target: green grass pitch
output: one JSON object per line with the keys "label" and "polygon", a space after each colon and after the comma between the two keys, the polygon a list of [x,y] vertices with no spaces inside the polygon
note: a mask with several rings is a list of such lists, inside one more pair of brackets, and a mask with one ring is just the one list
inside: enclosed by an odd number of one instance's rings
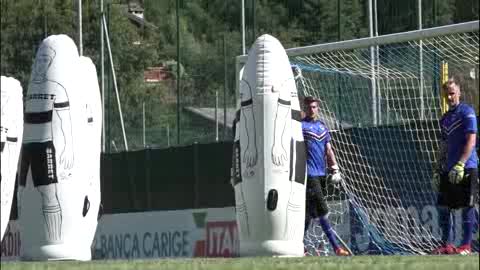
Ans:
{"label": "green grass pitch", "polygon": [[83,270],[91,269],[94,270],[131,270],[135,269],[188,270],[186,269],[199,270],[203,269],[214,270],[228,269],[237,270],[252,270],[287,269],[298,270],[302,269],[329,270],[388,270],[413,269],[418,270],[441,269],[449,270],[460,269],[464,270],[471,269],[479,269],[479,254],[468,256],[370,256],[340,257],[315,257],[293,258],[272,258],[268,257],[244,258],[204,258],[182,259],[128,260],[106,261],[76,262],[1,262],[1,270],[39,270],[43,269],[56,270],[60,269]]}

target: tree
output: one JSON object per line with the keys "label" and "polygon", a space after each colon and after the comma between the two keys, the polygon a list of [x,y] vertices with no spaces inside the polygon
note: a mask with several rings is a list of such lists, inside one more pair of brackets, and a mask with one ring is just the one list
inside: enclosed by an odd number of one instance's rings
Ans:
{"label": "tree", "polygon": [[[141,145],[141,112],[144,101],[148,107],[146,114],[147,127],[155,131],[168,125],[174,130],[176,123],[176,72],[177,50],[176,0],[142,0],[145,10],[144,19],[154,24],[154,28],[137,27],[126,18],[126,0],[105,0],[112,52],[127,132],[136,145]],[[235,57],[241,53],[241,2],[237,0],[181,0],[180,11],[181,89],[181,106],[191,105],[200,106],[213,106],[215,92],[223,93],[225,60],[227,64],[227,104],[235,107]],[[340,40],[368,37],[368,0],[245,0],[247,49],[260,34],[268,33],[277,37],[285,48],[297,47],[335,41]],[[0,29],[1,74],[17,77],[27,90],[31,67],[38,46],[46,36],[54,34],[67,34],[77,42],[76,8],[70,0],[0,0],[1,8]],[[423,28],[458,22],[478,20],[478,0],[423,0]],[[377,1],[379,35],[417,29],[417,0],[391,1]],[[98,69],[100,65],[99,0],[83,0],[83,33],[84,55],[91,57]],[[122,138],[113,85],[107,81],[106,99],[109,130],[113,139],[119,142]],[[158,84],[143,83],[143,72],[147,67],[158,66],[166,63],[174,79]],[[226,58],[224,54],[224,38],[225,36]],[[106,68],[108,73],[109,65],[107,57]],[[339,2],[341,9],[339,18],[338,13]],[[162,141],[154,138],[150,137],[154,141]]]}

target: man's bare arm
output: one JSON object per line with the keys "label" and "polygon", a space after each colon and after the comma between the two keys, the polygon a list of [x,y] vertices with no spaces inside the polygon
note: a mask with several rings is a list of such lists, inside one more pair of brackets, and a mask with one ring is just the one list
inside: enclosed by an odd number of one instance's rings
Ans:
{"label": "man's bare arm", "polygon": [[336,158],[331,143],[327,143],[326,146],[326,154],[328,167],[331,168],[336,165],[337,165]]}
{"label": "man's bare arm", "polygon": [[466,136],[466,142],[465,147],[464,145],[460,158],[459,162],[460,161],[464,163],[467,161],[475,147],[476,143],[476,134],[474,133],[468,133]]}

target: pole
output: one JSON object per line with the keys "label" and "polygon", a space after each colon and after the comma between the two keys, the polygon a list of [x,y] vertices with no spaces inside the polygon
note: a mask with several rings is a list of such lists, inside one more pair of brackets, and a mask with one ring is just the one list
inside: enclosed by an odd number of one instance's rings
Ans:
{"label": "pole", "polygon": [[167,137],[167,146],[170,147],[170,131],[168,123],[166,127]]}
{"label": "pole", "polygon": [[[336,73],[337,91],[337,97],[336,101],[337,107],[337,116],[340,120],[342,116],[341,107],[341,76],[339,72]],[[337,41],[341,41],[341,21],[341,1],[337,0]]]}
{"label": "pole", "polygon": [[128,145],[125,130],[123,118],[123,115],[121,107],[119,94],[117,85],[116,76],[114,68],[113,60],[110,43],[109,40],[108,30],[106,27],[106,23],[104,15],[102,18],[104,27],[105,35],[107,43],[107,50],[108,50],[111,69],[113,81],[114,86],[117,99],[117,104],[118,106],[121,125],[123,136],[125,148],[125,151],[128,151]]}
{"label": "pole", "polygon": [[176,14],[177,34],[177,44],[176,48],[177,54],[177,144],[180,145],[180,115],[180,63],[181,58],[180,51],[180,25],[179,15],[180,17],[179,10],[179,0],[177,0],[176,3]]}
{"label": "pole", "polygon": [[337,32],[338,33],[337,40],[340,41],[341,41],[341,1],[339,0],[337,0]]}
{"label": "pole", "polygon": [[145,125],[146,127],[145,122],[145,102],[143,102],[142,105],[142,112],[143,128],[143,146],[145,150],[146,147],[146,138]]}
{"label": "pole", "polygon": [[[377,96],[376,89],[375,68],[375,50],[374,46],[370,46],[370,52],[371,74],[371,87],[372,103],[373,125],[376,126],[377,124]],[[372,0],[368,0],[369,23],[369,31],[370,37],[373,37],[373,19]]]}
{"label": "pole", "polygon": [[241,24],[242,42],[242,55],[244,55],[246,54],[245,41],[245,0],[241,0]]}
{"label": "pole", "polygon": [[253,4],[252,5],[252,10],[253,14],[252,18],[253,24],[253,28],[252,26],[253,32],[252,30],[253,35],[252,44],[256,39],[256,1],[254,0],[252,0]]}
{"label": "pole", "polygon": [[[106,146],[106,141],[108,141],[106,138],[105,117],[105,79],[104,58],[104,41],[103,20],[104,19],[100,20],[100,47],[101,53],[100,51],[101,73],[101,85],[102,107],[102,152],[104,152],[105,154]],[[101,0],[100,3],[100,15],[102,19],[104,16],[104,7],[103,0]]]}
{"label": "pole", "polygon": [[[474,76],[475,85],[478,86],[479,84],[479,70],[478,65],[475,65],[474,72],[475,72],[474,74],[475,78]],[[478,55],[476,58],[475,56],[475,60],[477,64],[479,60],[479,59]],[[478,144],[478,139],[477,141],[477,146]],[[478,122],[478,118],[477,116],[477,120]],[[478,147],[477,150],[478,152]]]}
{"label": "pole", "polygon": [[447,96],[445,92],[443,90],[443,86],[448,80],[449,69],[448,68],[448,62],[444,60],[442,60],[441,63],[441,68],[440,87],[441,107],[442,114],[446,113],[448,110]]}
{"label": "pole", "polygon": [[[424,112],[425,114],[424,107],[425,109],[424,98],[424,86],[423,65],[423,40],[420,39],[419,44],[419,63],[420,89],[420,94],[419,92],[420,98],[420,119],[424,119],[425,117]],[[422,0],[418,0],[418,29],[421,30],[422,28]]]}
{"label": "pole", "polygon": [[78,35],[79,51],[79,55],[82,56],[83,54],[82,34],[82,0],[78,0]]}
{"label": "pole", "polygon": [[[378,17],[377,0],[374,0],[374,21],[375,37],[378,37]],[[377,110],[378,115],[377,119],[378,124],[381,124],[382,120],[381,108],[382,102],[381,104],[382,93],[378,90],[377,97],[378,95]],[[375,62],[376,63],[375,70],[375,74],[379,74],[380,64],[379,51],[379,47],[377,44],[375,47],[375,57],[376,55]],[[375,80],[375,85],[376,89],[379,89],[378,84],[379,84],[378,80]]]}
{"label": "pole", "polygon": [[198,207],[200,200],[200,195],[199,197],[200,191],[200,175],[199,177],[200,172],[199,159],[200,159],[198,146],[198,142],[195,141],[193,145],[193,164],[194,184],[194,208],[198,208]]}
{"label": "pole", "polygon": [[44,27],[44,38],[47,38],[48,36],[48,19],[46,15],[45,0],[42,2],[43,10]]}
{"label": "pole", "polygon": [[389,71],[387,68],[386,73],[386,89],[385,94],[387,102],[386,103],[386,124],[389,125],[390,123],[390,111],[389,98],[390,88],[389,75]]}
{"label": "pole", "polygon": [[218,114],[218,91],[215,91],[215,141],[218,142],[219,136],[218,137],[219,131]]}
{"label": "pole", "polygon": [[[374,13],[374,26],[375,36],[378,36],[378,13],[377,4],[377,0],[374,0],[373,15]],[[378,46],[377,47],[378,49]]]}
{"label": "pole", "polygon": [[[106,152],[108,153],[112,152],[112,146],[111,142],[113,137],[112,134],[112,126],[111,122],[112,116],[112,108],[113,108],[111,100],[112,94],[113,91],[109,91],[112,87],[113,83],[112,82],[112,78],[111,71],[107,68],[105,80],[106,85],[105,88],[106,89],[105,96],[106,94],[105,101],[106,104],[110,109],[106,111],[106,119],[105,123],[106,129],[107,134],[105,138],[106,148]],[[112,2],[108,1],[104,15],[106,18],[107,24],[105,25],[102,19],[102,25],[108,29],[112,26],[110,25],[111,11],[111,3]],[[104,32],[102,28],[102,32]],[[105,38],[104,43],[105,45]]]}
{"label": "pole", "polygon": [[223,39],[223,43],[224,61],[224,84],[223,103],[224,115],[223,122],[224,120],[223,127],[223,140],[226,140],[227,134],[227,96],[228,80],[227,67],[228,69],[227,62],[227,57],[226,38],[224,33]]}
{"label": "pole", "polygon": [[[435,95],[437,95],[441,96],[441,86],[439,87],[440,78],[439,77],[440,75],[438,71],[434,71],[433,74],[433,78],[434,84],[433,82],[434,91]],[[437,23],[437,19],[436,15],[437,11],[437,7],[436,0],[433,0],[432,7],[432,23],[430,27],[436,27]],[[433,57],[434,67],[438,67],[440,65],[438,57],[437,58],[437,53],[434,53]],[[436,43],[435,41],[435,45],[434,48],[437,48]]]}

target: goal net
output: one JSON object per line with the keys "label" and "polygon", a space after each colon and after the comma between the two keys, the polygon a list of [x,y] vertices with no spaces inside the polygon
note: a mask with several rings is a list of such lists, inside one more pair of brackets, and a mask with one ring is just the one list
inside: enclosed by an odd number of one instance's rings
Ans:
{"label": "goal net", "polygon": [[[478,115],[479,22],[473,22],[363,39],[297,48],[287,49],[292,66],[296,71],[296,82],[300,98],[313,95],[320,100],[320,116],[331,131],[333,146],[345,181],[337,186],[328,184],[326,188],[330,212],[329,219],[336,232],[356,254],[376,253],[381,254],[424,254],[436,248],[440,242],[440,229],[437,218],[436,193],[431,187],[432,169],[436,159],[440,130],[438,121],[442,113],[441,83],[449,75],[460,75],[464,80],[462,87],[462,98],[474,106]],[[324,234],[317,221],[313,221],[303,240],[309,253],[333,254]],[[460,214],[456,214],[457,234],[461,236]]]}
{"label": "goal net", "polygon": [[[450,75],[458,75],[463,78],[462,92],[465,101],[475,106],[478,114],[478,100],[479,36],[477,22],[368,39],[362,39],[364,43],[357,41],[323,45],[287,50],[292,66],[296,71],[297,87],[301,96],[316,96],[320,101],[320,116],[332,132],[332,141],[338,161],[345,179],[341,186],[326,186],[331,221],[340,237],[357,253],[404,254],[421,254],[429,252],[439,245],[440,234],[436,206],[436,193],[432,188],[432,167],[436,160],[440,130],[438,121],[446,107],[441,95],[441,83]],[[315,250],[326,255],[332,252],[318,222],[314,222],[305,235],[305,244],[310,254]]]}

